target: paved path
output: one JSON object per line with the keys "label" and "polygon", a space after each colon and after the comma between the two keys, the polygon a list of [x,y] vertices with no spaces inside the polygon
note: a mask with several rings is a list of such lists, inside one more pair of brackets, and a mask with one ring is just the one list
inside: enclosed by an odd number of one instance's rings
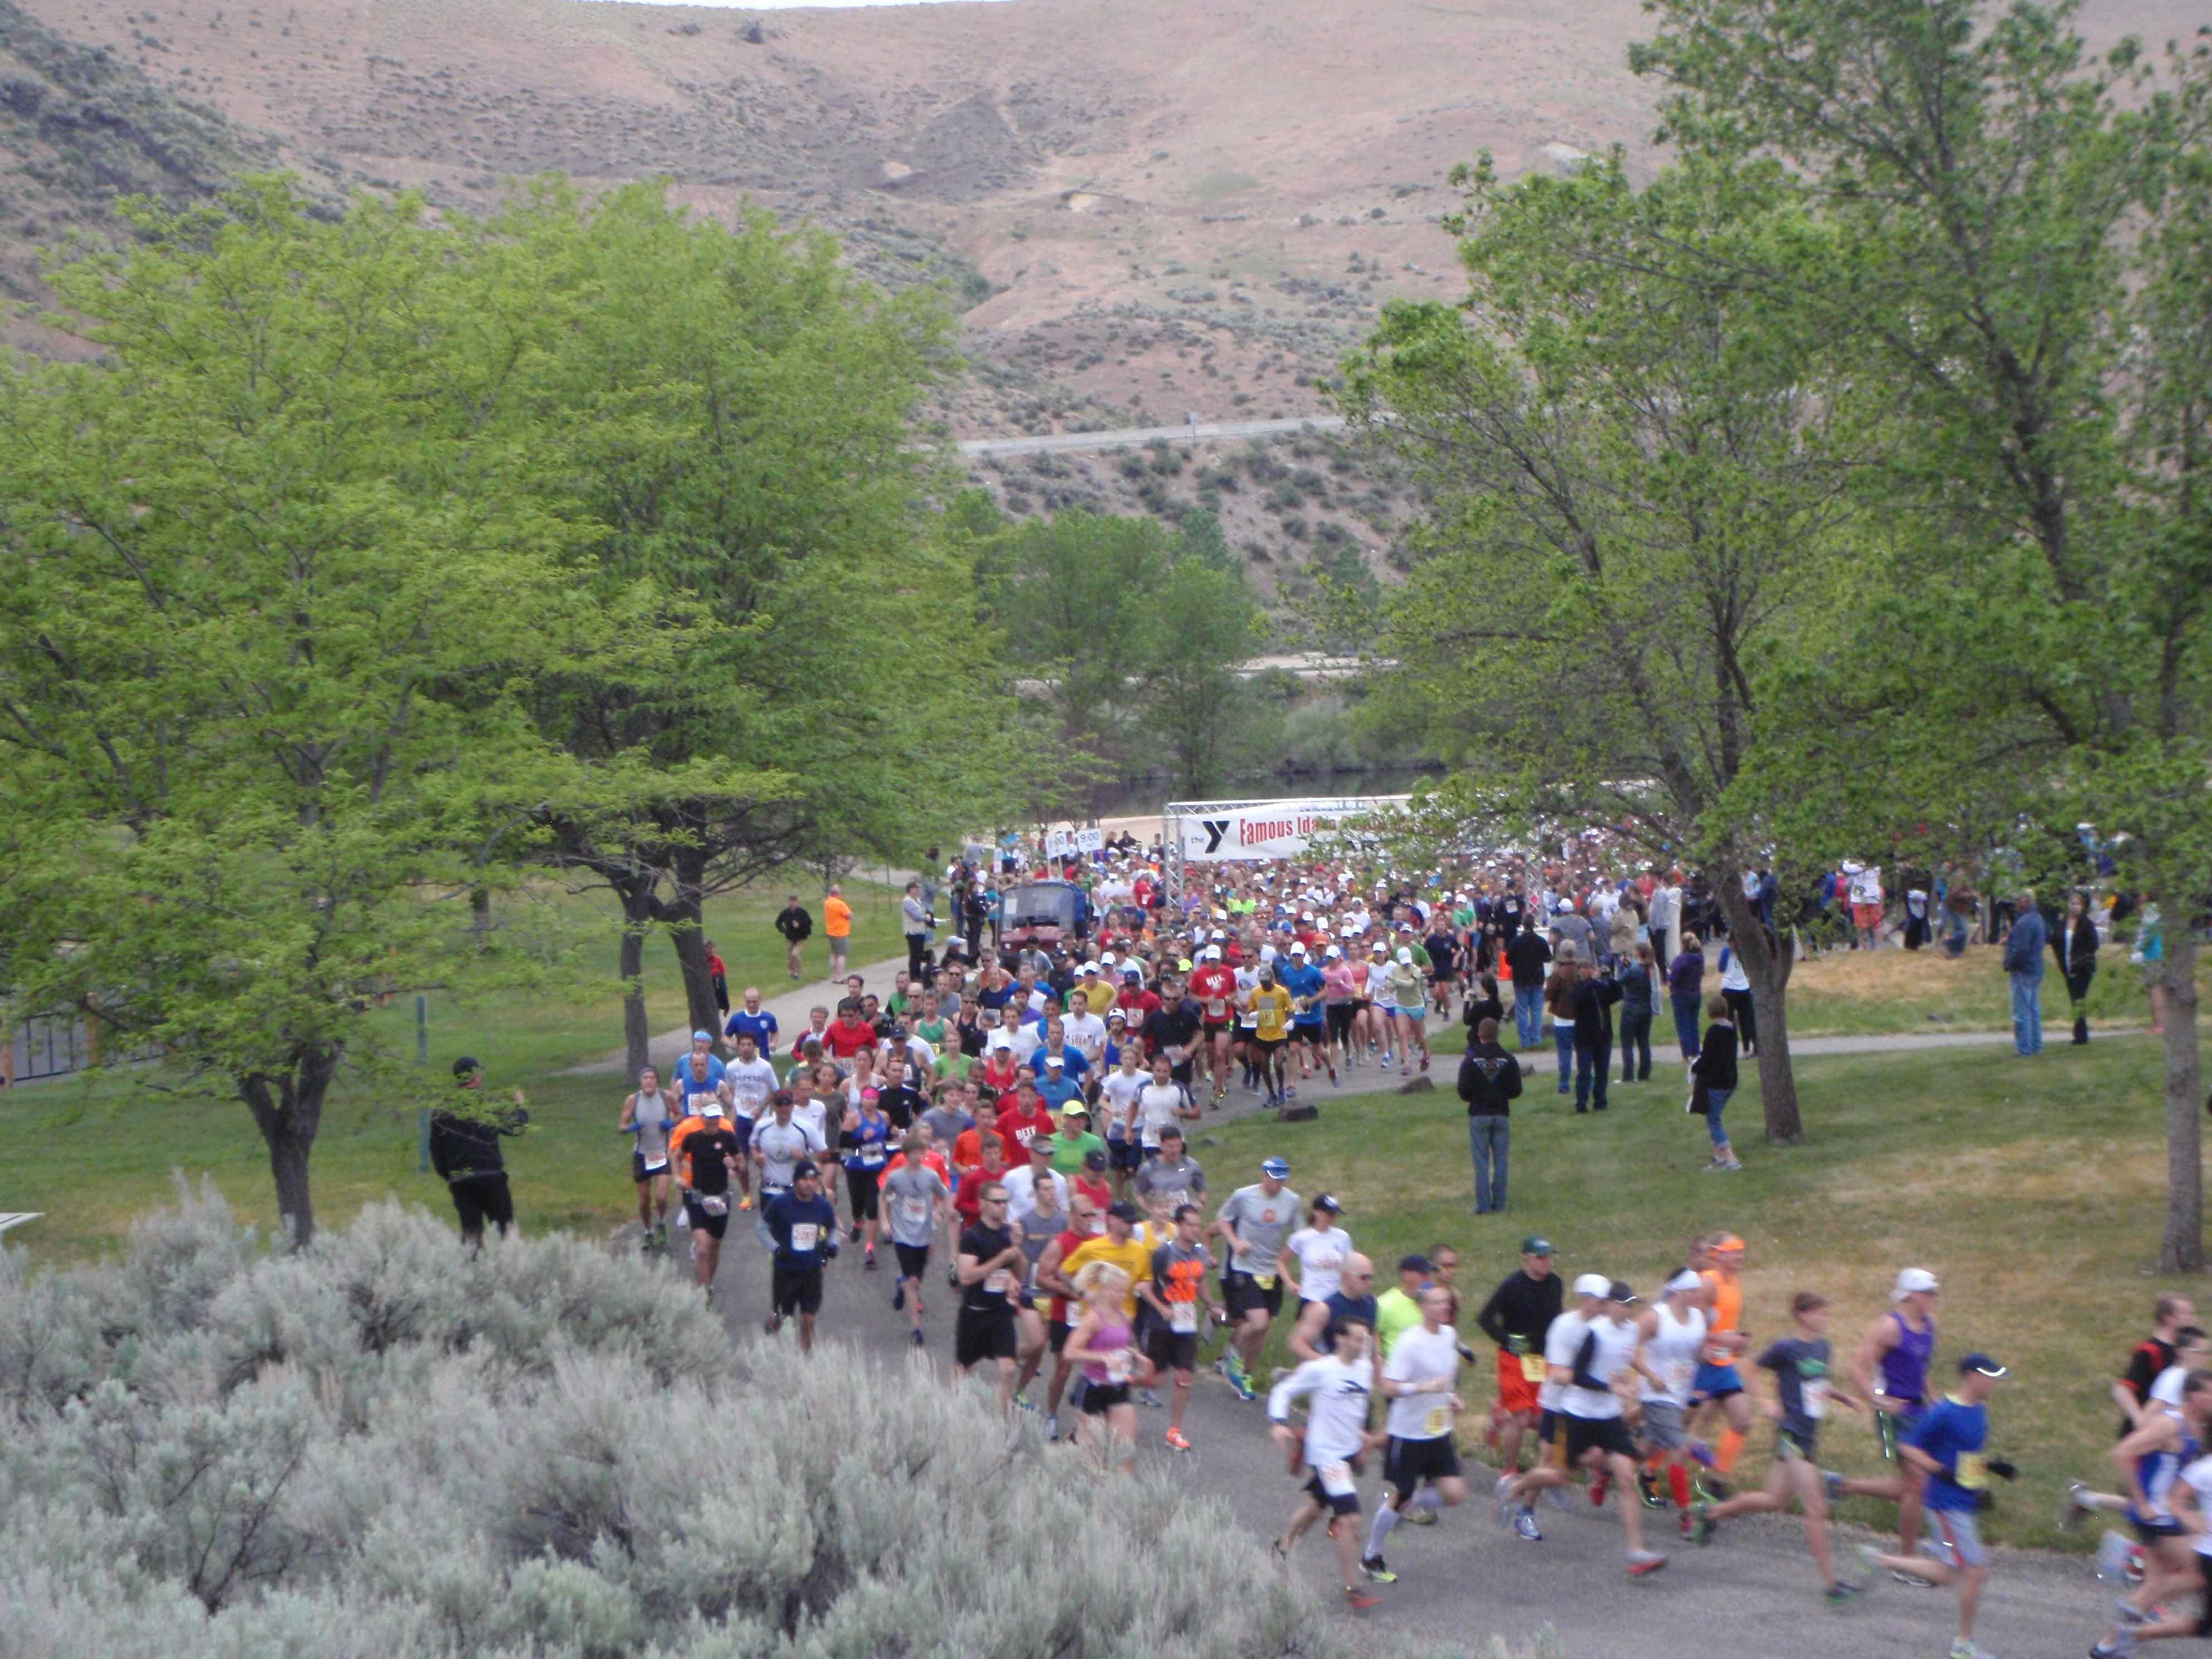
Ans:
{"label": "paved path", "polygon": [[1340,416],[1315,415],[1301,417],[1189,424],[1085,432],[1051,434],[1017,438],[971,440],[958,444],[961,454],[975,457],[1091,451],[1139,447],[1157,441],[1178,442],[1259,437],[1304,431],[1332,432],[1342,430],[1347,423]]}
{"label": "paved path", "polygon": [[[1401,1578],[1367,1620],[1452,1654],[1466,1654],[1493,1632],[1520,1644],[1547,1623],[1558,1630],[1570,1659],[1873,1659],[1879,1656],[1942,1656],[1948,1647],[1954,1605],[1949,1594],[1881,1582],[1861,1602],[1838,1614],[1823,1606],[1796,1522],[1738,1521],[1702,1551],[1655,1530],[1656,1545],[1673,1556],[1666,1572],[1635,1582],[1620,1571],[1620,1533],[1613,1514],[1593,1511],[1577,1491],[1567,1508],[1540,1510],[1545,1541],[1527,1545],[1499,1527],[1486,1503],[1490,1474],[1470,1464],[1471,1501],[1431,1528],[1398,1528],[1386,1552]],[[1256,1539],[1279,1534],[1297,1493],[1266,1433],[1262,1403],[1242,1403],[1212,1370],[1202,1369],[1185,1423],[1196,1450],[1181,1456],[1160,1445],[1165,1411],[1139,1412],[1139,1465],[1194,1491],[1218,1496]],[[2001,1550],[1977,1635],[1999,1659],[2076,1654],[2098,1632],[2106,1602],[2080,1558]],[[821,1325],[823,1340],[851,1340],[893,1367],[915,1362],[904,1318],[888,1306],[895,1272],[887,1249],[884,1267],[870,1273],[851,1250],[830,1271]],[[748,1225],[732,1227],[715,1297],[737,1347],[764,1340],[768,1264]],[[2002,1042],[2008,1033],[1947,1033],[1896,1037],[1808,1039],[1799,1053],[1864,1053]],[[955,1293],[938,1277],[928,1288],[926,1363],[948,1366]],[[1025,1455],[1060,1461],[1070,1480],[1097,1479],[1073,1448],[1043,1443],[1040,1418],[1025,1414],[1017,1428]],[[1325,1539],[1308,1537],[1293,1565],[1297,1577],[1328,1595],[1334,1571]],[[1237,1089],[1219,1121],[1258,1109],[1257,1099]],[[1351,1073],[1352,1088],[1395,1085],[1395,1073]],[[1471,1407],[1491,1395],[1486,1371],[1464,1386]],[[2042,1503],[2049,1493],[2002,1493],[2008,1504]],[[1433,1074],[1448,1089],[1454,1060],[1445,1056]],[[871,984],[887,980],[894,962],[867,969]],[[1471,1269],[1470,1284],[1484,1284],[1495,1262]],[[1372,1474],[1364,1486],[1370,1515],[1378,1485]],[[617,1248],[635,1249],[635,1229],[617,1235]],[[1219,1171],[1216,1196],[1232,1184],[1233,1172]],[[1845,1557],[1856,1534],[1838,1537]]]}
{"label": "paved path", "polygon": [[[762,985],[763,1009],[774,1012],[779,1025],[778,1060],[785,1058],[796,1035],[809,1028],[809,1010],[819,1005],[833,1010],[844,992],[842,980],[826,979],[793,988],[787,978],[781,990],[771,985]],[[902,955],[870,963],[848,963],[848,973],[860,972],[866,988],[885,998],[890,994],[895,975],[908,964]],[[687,1024],[652,1037],[648,1050],[655,1063],[665,1068],[689,1050],[691,1028]],[[568,1074],[620,1074],[626,1065],[626,1050],[618,1048],[602,1058],[568,1069]],[[808,941],[808,955],[820,956],[823,949],[820,935]],[[745,986],[732,984],[732,1007],[738,1006]]]}

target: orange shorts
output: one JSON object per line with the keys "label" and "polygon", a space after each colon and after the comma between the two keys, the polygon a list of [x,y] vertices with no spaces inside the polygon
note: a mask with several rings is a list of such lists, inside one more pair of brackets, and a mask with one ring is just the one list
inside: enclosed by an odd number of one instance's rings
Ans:
{"label": "orange shorts", "polygon": [[1853,903],[1851,908],[1855,926],[1862,930],[1870,930],[1879,927],[1883,919],[1884,907],[1875,903]]}
{"label": "orange shorts", "polygon": [[1535,1414],[1540,1409],[1536,1382],[1528,1379],[1523,1370],[1523,1357],[1499,1350],[1497,1354],[1498,1376],[1498,1411],[1504,1414]]}

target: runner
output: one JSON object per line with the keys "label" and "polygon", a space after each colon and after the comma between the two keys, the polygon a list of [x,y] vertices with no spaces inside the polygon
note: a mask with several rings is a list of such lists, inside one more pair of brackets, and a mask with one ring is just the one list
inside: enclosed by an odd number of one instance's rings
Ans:
{"label": "runner", "polygon": [[1252,1063],[1264,1089],[1264,1106],[1278,1109],[1288,1104],[1289,1082],[1285,1052],[1289,1043],[1295,998],[1277,981],[1273,966],[1263,960],[1255,969],[1256,981],[1244,998],[1243,1006],[1249,1011],[1253,1024],[1248,1040],[1253,1054]]}
{"label": "runner", "polygon": [[725,1079],[730,1090],[732,1127],[742,1149],[737,1173],[741,1211],[752,1208],[750,1147],[763,1108],[778,1087],[775,1066],[764,1056],[750,1032],[740,1032],[735,1041],[736,1058],[725,1067]]}
{"label": "runner", "polygon": [[[1694,1434],[1700,1419],[1720,1413],[1728,1425],[1712,1457],[1712,1467],[1723,1478],[1731,1474],[1744,1446],[1751,1422],[1750,1406],[1736,1363],[1748,1340],[1740,1328],[1742,1301],[1741,1275],[1746,1253],[1745,1243],[1735,1234],[1723,1234],[1702,1253],[1711,1265],[1701,1273],[1711,1291],[1708,1341],[1692,1385],[1692,1430]],[[1708,1481],[1709,1494],[1716,1499],[1729,1496],[1723,1480]],[[1693,1266],[1700,1253],[1693,1249]]]}
{"label": "runner", "polygon": [[1293,999],[1293,1018],[1291,1030],[1291,1042],[1297,1052],[1301,1081],[1311,1076],[1316,1069],[1326,1069],[1333,1085],[1338,1082],[1336,1069],[1328,1053],[1328,1036],[1325,1024],[1327,981],[1322,969],[1310,961],[1306,945],[1298,942],[1290,948],[1290,965],[1282,971],[1281,983]]}
{"label": "runner", "polygon": [[1064,1346],[1064,1358],[1083,1368],[1085,1382],[1081,1410],[1087,1419],[1103,1423],[1104,1437],[1092,1440],[1092,1449],[1122,1474],[1133,1474],[1137,1410],[1130,1397],[1131,1381],[1151,1382],[1153,1363],[1138,1350],[1127,1307],[1132,1299],[1132,1279],[1113,1261],[1094,1258],[1079,1265],[1071,1278],[1084,1306]]}
{"label": "runner", "polygon": [[635,1137],[631,1169],[636,1193],[643,1252],[666,1252],[668,1246],[665,1213],[671,1183],[669,1170],[669,1133],[677,1115],[671,1110],[671,1095],[660,1086],[657,1068],[649,1065],[641,1069],[635,1091],[626,1097],[618,1115],[617,1130]]}
{"label": "runner", "polygon": [[1360,1003],[1353,970],[1340,945],[1331,943],[1323,949],[1321,969],[1323,981],[1324,1052],[1330,1063],[1334,1083],[1335,1059],[1340,1056],[1347,1067],[1354,1063],[1354,1026]]}
{"label": "runner", "polygon": [[[1182,1428],[1195,1373],[1199,1326],[1198,1305],[1215,1263],[1202,1241],[1203,1215],[1196,1205],[1184,1201],[1173,1209],[1173,1236],[1152,1249],[1148,1278],[1139,1282],[1138,1292],[1153,1312],[1147,1351],[1156,1370],[1173,1373],[1170,1418],[1164,1438],[1169,1448],[1183,1452],[1192,1448]],[[1225,1311],[1210,1293],[1205,1293],[1208,1313],[1217,1325],[1225,1319]]]}
{"label": "runner", "polygon": [[1763,1490],[1740,1493],[1720,1504],[1698,1505],[1695,1536],[1699,1545],[1710,1544],[1719,1522],[1740,1514],[1780,1511],[1794,1494],[1802,1509],[1808,1546],[1830,1603],[1844,1603],[1859,1594],[1863,1587],[1843,1581],[1834,1570],[1817,1451],[1817,1434],[1831,1401],[1857,1409],[1870,1409],[1863,1401],[1832,1388],[1827,1329],[1831,1317],[1827,1299],[1815,1291],[1802,1291],[1792,1299],[1795,1333],[1770,1345],[1755,1363],[1775,1376],[1777,1441],[1767,1485]]}
{"label": "runner", "polygon": [[1899,1446],[1902,1458],[1926,1478],[1924,1503],[1934,1535],[1924,1541],[1921,1556],[1888,1555],[1872,1544],[1860,1546],[1859,1553],[1867,1565],[1958,1589],[1958,1626],[1949,1659],[1991,1659],[1972,1638],[1978,1602],[1988,1577],[1988,1561],[1975,1522],[1990,1473],[2009,1480],[2016,1471],[2008,1461],[1987,1457],[1988,1401],[2008,1370],[1992,1358],[1977,1351],[1960,1360],[1958,1388],[1926,1410]]}
{"label": "runner", "polygon": [[1126,1197],[1144,1157],[1145,1147],[1139,1134],[1139,1097],[1152,1081],[1164,1079],[1181,1097],[1180,1086],[1172,1085],[1170,1065],[1164,1054],[1155,1059],[1152,1077],[1139,1067],[1139,1044],[1123,1036],[1116,1047],[1115,1068],[1106,1073],[1099,1084],[1098,1100],[1103,1116],[1109,1160],[1116,1195]]}
{"label": "runner", "polygon": [[961,1234],[956,1268],[963,1293],[955,1333],[954,1369],[963,1373],[982,1360],[996,1362],[998,1400],[1002,1414],[1012,1415],[1017,1367],[1016,1293],[1027,1265],[1020,1245],[1018,1227],[1006,1220],[1007,1193],[1003,1183],[987,1187],[981,1195],[981,1220]]}
{"label": "runner", "polygon": [[1545,1336],[1562,1312],[1565,1286],[1553,1271],[1554,1246],[1539,1235],[1522,1240],[1519,1267],[1499,1283],[1477,1317],[1477,1325],[1497,1346],[1497,1399],[1492,1434],[1507,1477],[1519,1473],[1519,1455],[1523,1435],[1536,1425],[1540,1411],[1537,1389],[1545,1381]]}
{"label": "runner", "polygon": [[[1336,1326],[1347,1316],[1376,1328],[1378,1301],[1374,1287],[1375,1269],[1370,1258],[1354,1250],[1346,1254],[1334,1273],[1329,1294],[1319,1299],[1302,1296],[1297,1318],[1287,1343],[1293,1358],[1301,1363],[1322,1357],[1334,1351]],[[1377,1334],[1377,1358],[1387,1359],[1390,1344]]]}
{"label": "runner", "polygon": [[865,1242],[864,1269],[874,1270],[880,1218],[879,1185],[889,1155],[888,1147],[896,1130],[881,1109],[879,1097],[874,1090],[863,1091],[858,1106],[847,1111],[842,1128],[852,1242]]}
{"label": "runner", "polygon": [[2091,1651],[2101,1657],[2130,1650],[2133,1630],[2153,1619],[2152,1610],[2169,1598],[2197,1589],[2199,1577],[2189,1528],[2176,1510],[2173,1499],[2182,1471],[2203,1455],[2207,1411],[2212,1411],[2212,1378],[2199,1370],[2183,1377],[2179,1402],[2155,1401],[2145,1411],[2142,1425],[2120,1443],[2112,1455],[2130,1488],[2127,1516],[2148,1556],[2142,1583],[2130,1595],[2116,1599],[2117,1622]]}
{"label": "runner", "polygon": [[1340,1273],[1353,1251],[1352,1237],[1338,1224],[1341,1214],[1340,1206],[1334,1197],[1325,1194],[1313,1200],[1307,1224],[1291,1234],[1285,1250],[1299,1263],[1298,1293],[1303,1302],[1324,1303],[1339,1287]]}
{"label": "runner", "polygon": [[769,1201],[763,1218],[775,1241],[771,1281],[771,1311],[763,1328],[768,1335],[776,1335],[787,1317],[795,1313],[799,1321],[799,1342],[801,1354],[811,1353],[815,1321],[822,1303],[823,1270],[838,1253],[836,1212],[822,1193],[819,1172],[811,1159],[800,1159],[793,1167],[792,1189]]}
{"label": "runner", "polygon": [[889,1208],[891,1240],[899,1270],[899,1281],[891,1298],[892,1310],[908,1313],[913,1346],[924,1346],[922,1291],[931,1249],[938,1228],[949,1224],[951,1195],[940,1175],[924,1160],[929,1139],[925,1129],[910,1130],[903,1141],[903,1164],[880,1177],[880,1197]]}
{"label": "runner", "polygon": [[1206,948],[1188,981],[1191,994],[1199,1003],[1209,1069],[1215,1083],[1211,1103],[1218,1108],[1228,1093],[1231,1019],[1239,992],[1236,973],[1223,963],[1221,945],[1212,943]]}
{"label": "runner", "polygon": [[1465,1407],[1455,1391],[1461,1345],[1448,1322],[1453,1305],[1449,1291],[1432,1285],[1421,1298],[1422,1325],[1401,1335],[1386,1358],[1378,1391],[1389,1401],[1384,1477],[1389,1485],[1369,1534],[1360,1566],[1369,1578],[1386,1583],[1397,1581],[1382,1554],[1384,1540],[1409,1507],[1433,1516],[1439,1505],[1455,1506],[1464,1501],[1467,1489],[1454,1442],[1454,1419]]}
{"label": "runner", "polygon": [[[828,1150],[823,1133],[812,1125],[796,1121],[794,1092],[781,1089],[770,1097],[771,1117],[755,1127],[750,1152],[760,1170],[760,1201],[763,1210],[770,1200],[790,1190],[797,1162],[826,1158]],[[773,1238],[763,1220],[756,1220],[756,1233],[764,1245],[773,1245]]]}
{"label": "runner", "polygon": [[1155,1198],[1164,1198],[1172,1207],[1188,1202],[1203,1204],[1206,1196],[1206,1178],[1201,1165],[1185,1153],[1183,1131],[1171,1121],[1159,1128],[1160,1148],[1157,1155],[1148,1155],[1133,1183],[1139,1200],[1149,1206]]}
{"label": "runner", "polygon": [[1870,1496],[1892,1501],[1899,1506],[1899,1553],[1911,1554],[1917,1548],[1923,1515],[1922,1481],[1902,1465],[1896,1448],[1932,1400],[1928,1382],[1937,1331],[1933,1313],[1941,1286],[1932,1272],[1910,1267],[1900,1272],[1890,1295],[1896,1309],[1876,1317],[1852,1361],[1851,1375],[1862,1397],[1870,1401],[1883,1456],[1893,1468],[1883,1477],[1851,1479],[1828,1470],[1822,1474],[1826,1497]]}
{"label": "runner", "polygon": [[[2184,1467],[2172,1492],[2186,1513],[2186,1522],[2193,1534],[2192,1581],[2185,1586],[2200,1593],[2200,1609],[2194,1614],[2157,1616],[2160,1610],[2139,1595],[2122,1603],[2130,1615],[2148,1608],[2151,1621],[2123,1626],[2090,1650],[2092,1659],[2125,1659],[2138,1643],[2176,1638],[2212,1636],[2212,1456],[2200,1455]],[[2212,1391],[2212,1375],[2199,1370],[2185,1382],[2184,1401],[2202,1408],[2208,1404],[2208,1391]],[[2191,1432],[2201,1445],[2208,1437],[2200,1414]],[[2178,1583],[2169,1589],[2177,1594],[2183,1586]]]}
{"label": "runner", "polygon": [[728,1190],[739,1161],[738,1144],[715,1093],[696,1096],[699,1110],[684,1118],[669,1136],[669,1153],[692,1237],[695,1282],[710,1297],[729,1212]]}
{"label": "runner", "polygon": [[725,1027],[725,1036],[733,1046],[738,1037],[749,1036],[753,1039],[757,1054],[763,1058],[772,1056],[780,1028],[776,1015],[763,1007],[761,990],[757,987],[747,987],[742,991],[740,1007],[729,1014]]}
{"label": "runner", "polygon": [[1230,1347],[1216,1365],[1243,1401],[1256,1398],[1249,1376],[1282,1301],[1280,1278],[1287,1239],[1296,1224],[1302,1200],[1284,1183],[1290,1173],[1289,1162],[1278,1157],[1263,1162],[1260,1183],[1237,1189],[1222,1205],[1211,1228],[1228,1246],[1229,1256],[1224,1278],[1224,1302],[1235,1328]]}
{"label": "runner", "polygon": [[1641,1494],[1648,1507],[1663,1507],[1659,1485],[1662,1472],[1685,1537],[1692,1532],[1691,1487],[1687,1463],[1688,1440],[1685,1425],[1698,1355],[1707,1332],[1707,1288],[1697,1272],[1685,1267],[1667,1282],[1662,1297],[1641,1317],[1642,1356],[1648,1371],[1659,1380],[1643,1386],[1641,1432],[1646,1462],[1638,1478]]}
{"label": "runner", "polygon": [[791,894],[785,908],[775,919],[774,925],[776,930],[786,940],[787,950],[787,974],[792,981],[799,981],[804,975],[803,945],[812,932],[812,917],[801,903],[798,894]]}
{"label": "runner", "polygon": [[[1052,1298],[1046,1311],[1048,1345],[1054,1355],[1054,1372],[1048,1387],[1046,1430],[1047,1441],[1057,1441],[1060,1431],[1058,1414],[1073,1369],[1064,1358],[1065,1341],[1073,1317],[1074,1288],[1060,1272],[1061,1264],[1085,1243],[1101,1234],[1103,1225],[1099,1211],[1086,1199],[1073,1199],[1067,1206],[1068,1224],[1050,1243],[1037,1260],[1032,1282],[1035,1288]],[[1035,1372],[1034,1366],[1019,1380],[1025,1389]]]}
{"label": "runner", "polygon": [[1285,1533],[1272,1547],[1284,1563],[1310,1526],[1325,1514],[1332,1516],[1331,1531],[1346,1600],[1353,1611],[1365,1611],[1378,1600],[1360,1587],[1360,1547],[1357,1522],[1361,1511],[1356,1479],[1364,1472],[1364,1453],[1388,1437],[1368,1428],[1375,1382],[1370,1331],[1358,1322],[1347,1320],[1340,1324],[1334,1353],[1303,1364],[1272,1389],[1267,1407],[1274,1441],[1288,1453],[1301,1444],[1288,1419],[1292,1401],[1304,1397],[1310,1402],[1302,1455],[1310,1476]]}
{"label": "runner", "polygon": [[1401,945],[1386,972],[1385,984],[1400,1050],[1401,1075],[1409,1074],[1412,1054],[1418,1048],[1421,1073],[1430,1070],[1431,1057],[1425,1036],[1425,981],[1413,946]]}

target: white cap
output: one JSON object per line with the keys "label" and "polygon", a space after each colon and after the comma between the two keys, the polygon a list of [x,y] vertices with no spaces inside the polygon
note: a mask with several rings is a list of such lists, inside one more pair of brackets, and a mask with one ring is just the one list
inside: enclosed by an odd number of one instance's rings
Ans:
{"label": "white cap", "polygon": [[1699,1290],[1705,1282],[1700,1275],[1693,1269],[1685,1268],[1665,1284],[1664,1289],[1667,1293],[1671,1294]]}
{"label": "white cap", "polygon": [[1396,961],[1401,964],[1409,964],[1413,961],[1410,948],[1401,947],[1396,953]]}
{"label": "white cap", "polygon": [[1899,1302],[1915,1293],[1935,1291],[1940,1289],[1938,1280],[1933,1273],[1923,1268],[1908,1267],[1899,1273],[1890,1299]]}
{"label": "white cap", "polygon": [[1217,962],[1222,960],[1223,953],[1219,945],[1208,945],[1203,953],[1203,959],[1211,962]]}
{"label": "white cap", "polygon": [[1581,1275],[1573,1282],[1573,1293],[1578,1297],[1593,1297],[1602,1299],[1609,1296],[1613,1282],[1604,1274],[1594,1273]]}
{"label": "white cap", "polygon": [[1332,944],[1326,947],[1323,955],[1325,959],[1337,959],[1341,958],[1343,952],[1340,946]]}
{"label": "white cap", "polygon": [[1290,954],[1296,956],[1304,956],[1307,954],[1307,947],[1302,943],[1295,941],[1290,948]]}
{"label": "white cap", "polygon": [[1109,966],[1115,963],[1117,959],[1114,952],[1109,951],[1102,953],[1099,960],[1102,966]]}

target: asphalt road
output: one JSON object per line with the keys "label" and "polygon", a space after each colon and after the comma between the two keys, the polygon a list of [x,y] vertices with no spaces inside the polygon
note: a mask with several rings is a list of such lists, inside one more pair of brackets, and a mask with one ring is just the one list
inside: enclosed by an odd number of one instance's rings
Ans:
{"label": "asphalt road", "polygon": [[[1361,1618],[1464,1655],[1497,1632],[1518,1644],[1549,1623],[1573,1659],[1875,1659],[1878,1656],[1943,1656],[1952,1638],[1954,1603],[1948,1591],[1906,1588],[1883,1577],[1863,1599],[1838,1612],[1826,1607],[1796,1521],[1738,1520],[1705,1549],[1676,1540],[1664,1515],[1651,1536],[1672,1558],[1668,1570],[1643,1581],[1626,1578],[1616,1516],[1591,1509],[1577,1488],[1566,1509],[1540,1509],[1544,1541],[1526,1544],[1498,1525],[1486,1501],[1492,1473],[1470,1464],[1471,1499],[1430,1528],[1399,1526],[1386,1551],[1401,1582],[1378,1589],[1383,1604]],[[1202,1369],[1185,1423],[1194,1452],[1176,1455],[1161,1444],[1166,1411],[1139,1411],[1139,1462],[1194,1490],[1218,1495],[1257,1539],[1278,1534],[1297,1495],[1266,1433],[1263,1401],[1242,1403],[1218,1375]],[[2081,1558],[2001,1550],[1976,1635],[1996,1659],[2079,1654],[2099,1632],[2106,1603]],[[913,1358],[905,1318],[889,1306],[896,1272],[887,1248],[872,1273],[850,1248],[830,1272],[819,1334],[902,1364]],[[766,1253],[745,1224],[732,1227],[715,1296],[737,1346],[763,1340],[768,1285]],[[940,1277],[929,1289],[926,1324],[929,1362],[949,1369],[954,1295]],[[1306,1538],[1291,1571],[1325,1596],[1333,1595],[1334,1563],[1318,1531]],[[1024,1415],[1020,1429],[1036,1455],[1065,1460],[1069,1480],[1102,1479],[1072,1449],[1042,1443],[1038,1418]],[[1491,1397],[1488,1344],[1475,1337],[1485,1370],[1462,1384],[1470,1411]],[[1476,1292],[1513,1264],[1469,1259],[1462,1279]],[[1217,1195],[1244,1178],[1242,1171],[1209,1170]],[[2056,1494],[2005,1491],[2005,1504],[2042,1504]],[[1839,1534],[1839,1559],[1855,1574],[1850,1547],[1861,1534]],[[1325,1172],[1301,1172],[1300,1191],[1322,1190]],[[1362,1487],[1370,1516],[1381,1484],[1372,1471]],[[1229,1113],[1254,1109],[1251,1098],[1232,1092]],[[1863,1432],[1854,1418],[1832,1431]],[[1382,1079],[1353,1073],[1354,1087]],[[796,1340],[789,1327],[775,1340]]]}
{"label": "asphalt road", "polygon": [[957,447],[963,455],[976,457],[1091,451],[1139,447],[1158,441],[1176,442],[1260,437],[1302,431],[1332,432],[1343,429],[1346,423],[1342,416],[1316,415],[1291,418],[1176,425],[962,441]]}

